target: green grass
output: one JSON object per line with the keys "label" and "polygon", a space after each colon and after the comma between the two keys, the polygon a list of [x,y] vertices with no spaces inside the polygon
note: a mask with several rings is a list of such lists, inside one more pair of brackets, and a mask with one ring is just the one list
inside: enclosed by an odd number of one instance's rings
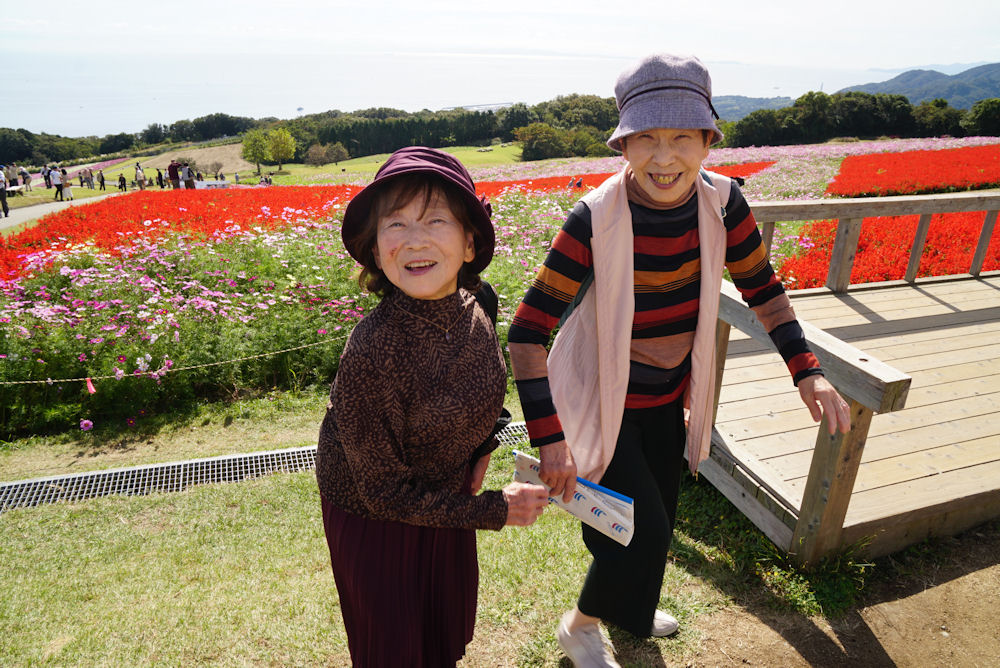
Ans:
{"label": "green grass", "polygon": [[[281,185],[289,185],[354,181],[360,178],[367,179],[373,175],[390,154],[382,153],[350,159],[339,163],[316,166],[299,163],[287,163],[282,165],[281,173],[273,175],[273,183]],[[467,167],[499,165],[517,162],[520,157],[520,146],[514,143],[483,147],[469,146],[450,147],[441,149],[454,155]],[[128,160],[105,170],[109,185],[116,180],[119,173],[124,171],[131,182],[134,161]],[[256,172],[252,170],[241,174],[241,181],[246,183],[256,179]],[[277,165],[260,165],[263,173],[279,171]],[[170,148],[166,152],[179,155],[183,154],[184,149]],[[232,182],[233,176],[227,172],[227,178]],[[155,178],[155,169],[152,174]]]}
{"label": "green grass", "polygon": [[[113,497],[9,511],[0,517],[0,558],[4,596],[0,600],[0,656],[10,665],[182,665],[348,665],[349,659],[319,515],[319,500],[312,472],[304,472],[141,497]],[[672,639],[640,640],[611,629],[623,666],[689,662],[701,644],[698,618],[734,604],[773,614],[834,617],[859,603],[869,580],[898,587],[903,578],[921,579],[947,561],[960,559],[944,545],[921,544],[874,566],[849,554],[826,561],[811,572],[796,570],[709,482],[683,475],[679,513],[660,604],[681,619],[682,631]],[[576,521],[552,507],[533,528],[478,533],[481,572],[477,631],[463,666],[565,666],[554,637],[555,621],[574,604],[589,561]],[[288,446],[314,440],[322,408],[319,392],[215,405],[188,416],[166,416],[137,433],[124,447],[132,449],[131,464],[258,449],[251,434],[282,433],[299,427],[314,434]],[[53,447],[84,452],[96,469],[116,461],[121,444],[82,434],[75,438],[29,439],[8,445],[6,454],[28,460]],[[493,456],[485,487],[498,489],[510,479],[513,458],[506,447]],[[0,479],[11,480],[11,459],[0,458]],[[200,451],[183,450],[185,440],[207,443]],[[1000,532],[1000,521],[977,531]]]}
{"label": "green grass", "polygon": [[[11,511],[0,518],[0,555],[7,584],[0,606],[0,652],[10,664],[107,665],[141,664],[284,665],[348,665],[346,643],[320,520],[318,495],[312,473],[277,475],[236,484],[202,486],[180,493],[134,498],[115,497]],[[574,603],[589,561],[576,524],[563,512],[552,508],[531,528],[479,533],[481,580],[476,638],[470,646],[466,665],[556,665],[561,656],[554,639],[555,620]],[[712,586],[698,586],[693,576],[678,565],[669,565],[663,605],[672,609],[686,625],[679,638],[650,641],[615,635],[621,659],[640,665],[656,656],[679,657],[697,640],[696,617],[728,601]],[[497,453],[488,476],[488,487],[498,488],[510,479],[511,454]]]}
{"label": "green grass", "polygon": [[[17,209],[54,201],[55,189],[46,189],[43,182],[32,183],[33,190],[16,196],[8,196],[7,200],[9,208]],[[78,181],[74,181],[72,193],[75,200],[87,199],[100,196],[112,192],[111,188],[103,192],[99,190],[95,179],[95,189],[91,190],[87,187],[79,188]]]}
{"label": "green grass", "polygon": [[[207,664],[348,665],[346,645],[319,517],[319,501],[312,473],[276,475],[235,484],[200,486],[184,492],[143,497],[114,497],[10,511],[0,517],[0,549],[5,595],[0,602],[0,654],[14,665]],[[835,615],[857,600],[869,568],[866,563],[844,558],[808,573],[793,569],[748,520],[706,481],[683,475],[679,516],[660,603],[682,621],[682,632],[672,639],[640,640],[613,630],[612,636],[624,665],[657,665],[657,660],[682,661],[696,653],[699,642],[698,617],[746,600],[786,614]],[[314,443],[326,395],[317,390],[201,407],[190,414],[153,417],[125,436],[101,432],[26,439],[7,444],[0,453],[0,480],[31,477],[31,465],[47,468],[38,475],[282,447]],[[561,657],[553,635],[557,619],[574,604],[589,561],[576,521],[552,507],[533,528],[479,533],[481,580],[477,632],[464,665],[557,665]],[[506,447],[494,455],[485,487],[497,489],[510,479],[514,461]]]}
{"label": "green grass", "polygon": [[[381,153],[352,159],[335,164],[316,166],[294,163],[282,165],[282,173],[273,176],[274,183],[284,185],[354,181],[360,178],[364,180],[370,179],[391,154]],[[520,146],[513,143],[483,147],[468,146],[462,147],[451,147],[440,149],[455,156],[467,167],[476,167],[509,164],[520,160]],[[267,172],[276,171],[278,166],[262,165],[262,171]]]}

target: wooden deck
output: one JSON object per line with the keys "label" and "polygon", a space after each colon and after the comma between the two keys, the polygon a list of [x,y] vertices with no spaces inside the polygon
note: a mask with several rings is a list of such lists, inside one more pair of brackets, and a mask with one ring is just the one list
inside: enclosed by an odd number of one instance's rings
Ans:
{"label": "wooden deck", "polygon": [[[842,549],[857,545],[873,556],[891,552],[930,536],[953,534],[1000,515],[1000,272],[982,272],[1000,212],[1000,190],[940,195],[751,203],[768,247],[778,221],[837,219],[837,229],[825,288],[794,292],[790,295],[805,335],[831,383],[850,403],[850,433],[829,435],[823,422],[817,430],[772,347],[769,337],[730,283],[724,282],[716,341],[717,402],[712,451],[698,469],[777,545],[805,565]],[[864,218],[910,214],[918,218],[903,281],[851,286],[852,269]],[[965,275],[917,280],[928,232],[935,213],[983,212],[983,223]]]}
{"label": "wooden deck", "polygon": [[[825,289],[791,293],[798,317],[912,377],[905,408],[872,419],[844,521],[840,546],[871,537],[870,554],[884,554],[932,535],[955,533],[1000,514],[1000,276],[890,284],[838,294]],[[771,349],[734,329],[731,335],[716,424],[720,446],[756,478],[783,509],[784,523],[794,529],[813,455],[816,428],[789,381],[786,369]]]}

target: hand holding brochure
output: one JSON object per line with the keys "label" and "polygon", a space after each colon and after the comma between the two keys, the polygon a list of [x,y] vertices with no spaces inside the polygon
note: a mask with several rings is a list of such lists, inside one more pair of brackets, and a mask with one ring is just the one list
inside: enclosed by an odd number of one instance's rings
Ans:
{"label": "hand holding brochure", "polygon": [[[549,497],[549,502],[559,506],[585,523],[623,545],[628,545],[632,538],[634,525],[633,512],[633,499],[625,496],[582,478],[577,477],[578,484],[572,500],[568,503],[563,502],[562,498]],[[514,480],[546,486],[539,478],[539,460],[515,449],[515,465]]]}

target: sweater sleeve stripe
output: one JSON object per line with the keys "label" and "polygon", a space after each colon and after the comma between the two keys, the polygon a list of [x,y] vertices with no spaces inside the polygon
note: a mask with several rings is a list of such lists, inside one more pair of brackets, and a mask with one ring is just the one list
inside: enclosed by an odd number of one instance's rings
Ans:
{"label": "sweater sleeve stripe", "polygon": [[526,425],[532,445],[536,447],[563,440],[562,428],[553,404],[549,384],[547,377],[516,381],[515,382],[524,415]]}

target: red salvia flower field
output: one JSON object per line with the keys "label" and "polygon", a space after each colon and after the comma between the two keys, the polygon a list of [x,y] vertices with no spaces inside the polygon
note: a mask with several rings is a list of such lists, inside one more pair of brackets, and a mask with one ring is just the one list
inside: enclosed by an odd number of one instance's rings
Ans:
{"label": "red salvia flower field", "polygon": [[[544,177],[516,180],[483,182],[477,183],[477,193],[490,199],[494,198],[507,191],[513,189],[528,191],[550,191],[572,187],[588,189],[596,188],[613,173],[596,173],[571,176],[568,180],[567,176]],[[731,177],[748,177],[773,165],[774,161],[757,162],[710,167],[711,171]]]}
{"label": "red salvia flower field", "polygon": [[0,279],[15,276],[22,266],[22,258],[26,254],[88,242],[108,253],[127,242],[130,236],[140,234],[152,241],[171,233],[182,232],[206,237],[233,225],[276,229],[298,220],[318,218],[346,205],[352,195],[361,189],[357,186],[333,185],[329,186],[288,186],[282,187],[160,191],[142,191],[123,196],[110,197],[92,204],[76,206],[45,216],[34,226],[6,239],[0,236]]}
{"label": "red salvia flower field", "polygon": [[[851,278],[853,283],[899,280],[904,278],[919,217],[915,216],[877,217],[864,219]],[[940,276],[968,273],[986,212],[966,213],[937,214],[932,217],[919,269],[918,276]],[[825,283],[836,232],[836,221],[823,220],[809,222],[800,230],[800,238],[808,238],[816,245],[797,256],[788,258],[781,266],[779,273],[785,286],[791,289],[819,287]],[[1000,270],[1000,228],[996,228],[983,267],[983,271]]]}
{"label": "red salvia flower field", "polygon": [[846,197],[881,196],[949,192],[1000,186],[1000,144],[929,151],[915,151],[895,153],[881,153],[845,157],[837,175],[827,188],[827,194]]}
{"label": "red salvia flower field", "polygon": [[[35,226],[7,239],[0,237],[0,279],[18,276],[26,254],[62,248],[69,244],[90,243],[108,253],[127,242],[129,236],[141,234],[148,240],[155,240],[169,233],[181,232],[206,237],[234,225],[277,230],[297,221],[328,216],[343,208],[360,186],[330,185],[163,191],[143,191],[70,208],[44,217]],[[495,199],[510,190],[547,192],[571,187],[566,175],[509,181],[479,182],[476,191],[488,199]],[[773,162],[759,162],[712,168],[717,172],[732,176],[749,176],[773,164]],[[594,188],[612,174],[586,174],[573,177],[573,187]]]}

